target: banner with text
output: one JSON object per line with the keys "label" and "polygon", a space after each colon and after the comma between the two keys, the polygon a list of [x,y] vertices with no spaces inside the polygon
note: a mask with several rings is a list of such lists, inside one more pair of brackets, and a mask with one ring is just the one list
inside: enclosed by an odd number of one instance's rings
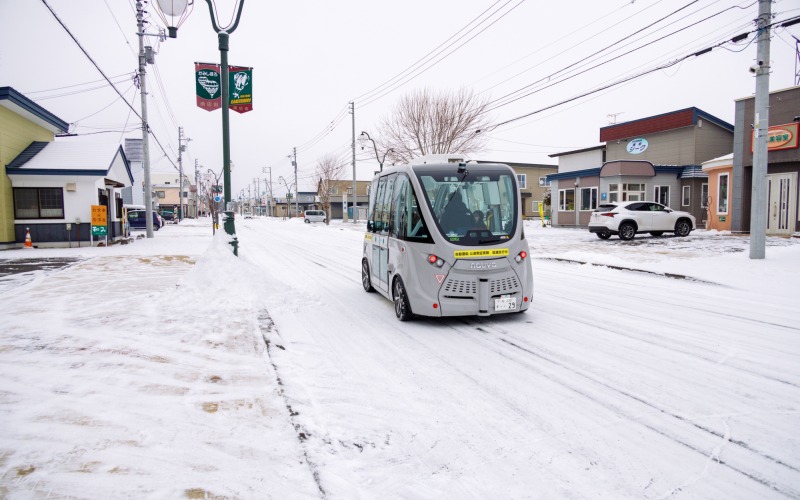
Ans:
{"label": "banner with text", "polygon": [[229,109],[241,113],[247,112],[253,110],[252,97],[252,67],[247,67],[229,66],[229,92],[230,96],[229,105]]}
{"label": "banner with text", "polygon": [[221,108],[222,104],[221,95],[221,87],[220,66],[218,65],[203,63],[195,63],[196,89],[196,98],[197,106],[208,111],[212,111]]}

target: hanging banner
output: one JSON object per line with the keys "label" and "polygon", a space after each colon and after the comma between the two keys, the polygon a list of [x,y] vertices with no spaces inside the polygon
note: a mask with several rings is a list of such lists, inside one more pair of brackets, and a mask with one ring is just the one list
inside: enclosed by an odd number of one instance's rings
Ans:
{"label": "hanging banner", "polygon": [[247,112],[253,110],[252,97],[252,67],[246,67],[229,66],[229,109],[241,113]]}
{"label": "hanging banner", "polygon": [[197,106],[208,111],[212,111],[221,108],[222,104],[221,99],[221,90],[220,65],[204,63],[195,63],[196,89],[196,98]]}

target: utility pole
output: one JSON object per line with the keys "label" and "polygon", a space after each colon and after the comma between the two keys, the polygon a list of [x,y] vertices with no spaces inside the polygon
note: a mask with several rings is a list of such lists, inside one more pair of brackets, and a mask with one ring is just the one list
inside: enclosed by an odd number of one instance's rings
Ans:
{"label": "utility pole", "polygon": [[269,215],[272,216],[274,215],[273,210],[274,199],[273,195],[272,186],[271,167],[262,167],[262,173],[266,173],[268,169],[270,175],[269,179],[269,183],[267,185],[267,180],[265,177],[265,183],[268,187],[270,197],[269,200],[268,207]]}
{"label": "utility pole", "polygon": [[274,216],[273,210],[274,198],[272,188],[271,167],[262,167],[262,173],[266,173],[269,169],[269,181],[267,184],[267,180],[265,177],[265,183],[268,187],[269,195],[268,210],[269,216]]}
{"label": "utility pole", "polygon": [[139,38],[139,77],[141,101],[142,131],[143,160],[144,180],[144,197],[146,216],[146,238],[154,238],[153,226],[152,187],[150,167],[149,148],[149,128],[147,114],[146,93],[146,58],[144,44],[144,13],[142,0],[137,0],[136,4],[137,26],[137,34]]}
{"label": "utility pole", "polygon": [[754,118],[753,158],[751,204],[750,237],[750,259],[765,259],[765,245],[768,210],[767,203],[767,187],[766,178],[768,171],[768,148],[769,106],[770,38],[771,8],[771,0],[759,0],[759,13],[757,21],[757,61],[750,69],[755,73],[756,81],[756,88]]}
{"label": "utility pole", "polygon": [[352,156],[353,178],[353,222],[354,224],[358,221],[357,203],[356,158],[355,119],[354,106],[354,102],[350,103],[351,110],[350,110],[352,117]]}
{"label": "utility pole", "polygon": [[[178,153],[179,175],[179,221],[183,219],[185,215],[184,212],[183,196],[184,188],[184,179],[182,167],[182,154],[186,149],[186,144],[184,144],[192,139],[186,138],[183,134],[183,127],[179,127],[179,144]],[[188,199],[187,201],[187,208],[188,206]]]}
{"label": "utility pole", "polygon": [[293,161],[295,181],[295,216],[299,216],[298,182],[297,171],[297,161],[296,146],[293,149],[293,155],[294,157]]}
{"label": "utility pole", "polygon": [[196,186],[195,193],[195,212],[194,217],[197,218],[199,217],[199,196],[201,192],[200,188],[199,171],[199,163],[198,159],[195,159],[195,188]]}

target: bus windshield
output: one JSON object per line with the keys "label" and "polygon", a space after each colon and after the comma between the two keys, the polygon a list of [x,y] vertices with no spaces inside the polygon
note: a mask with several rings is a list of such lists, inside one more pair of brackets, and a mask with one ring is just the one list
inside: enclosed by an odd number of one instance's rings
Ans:
{"label": "bus windshield", "polygon": [[417,172],[417,176],[424,189],[425,199],[441,233],[451,242],[463,245],[485,245],[496,244],[508,240],[516,228],[516,185],[512,173],[491,168],[483,168],[479,165],[468,165],[467,169],[445,168],[438,170],[427,170]]}

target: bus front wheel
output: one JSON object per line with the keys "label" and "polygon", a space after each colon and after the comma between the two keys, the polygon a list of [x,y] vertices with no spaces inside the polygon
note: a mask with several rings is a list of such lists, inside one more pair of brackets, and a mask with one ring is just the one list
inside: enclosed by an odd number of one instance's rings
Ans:
{"label": "bus front wheel", "polygon": [[409,303],[408,298],[402,279],[398,276],[394,281],[393,292],[396,317],[401,321],[407,321],[413,318],[413,314]]}
{"label": "bus front wheel", "polygon": [[364,289],[368,293],[374,292],[374,289],[371,284],[370,273],[369,265],[367,259],[362,259],[362,285]]}

